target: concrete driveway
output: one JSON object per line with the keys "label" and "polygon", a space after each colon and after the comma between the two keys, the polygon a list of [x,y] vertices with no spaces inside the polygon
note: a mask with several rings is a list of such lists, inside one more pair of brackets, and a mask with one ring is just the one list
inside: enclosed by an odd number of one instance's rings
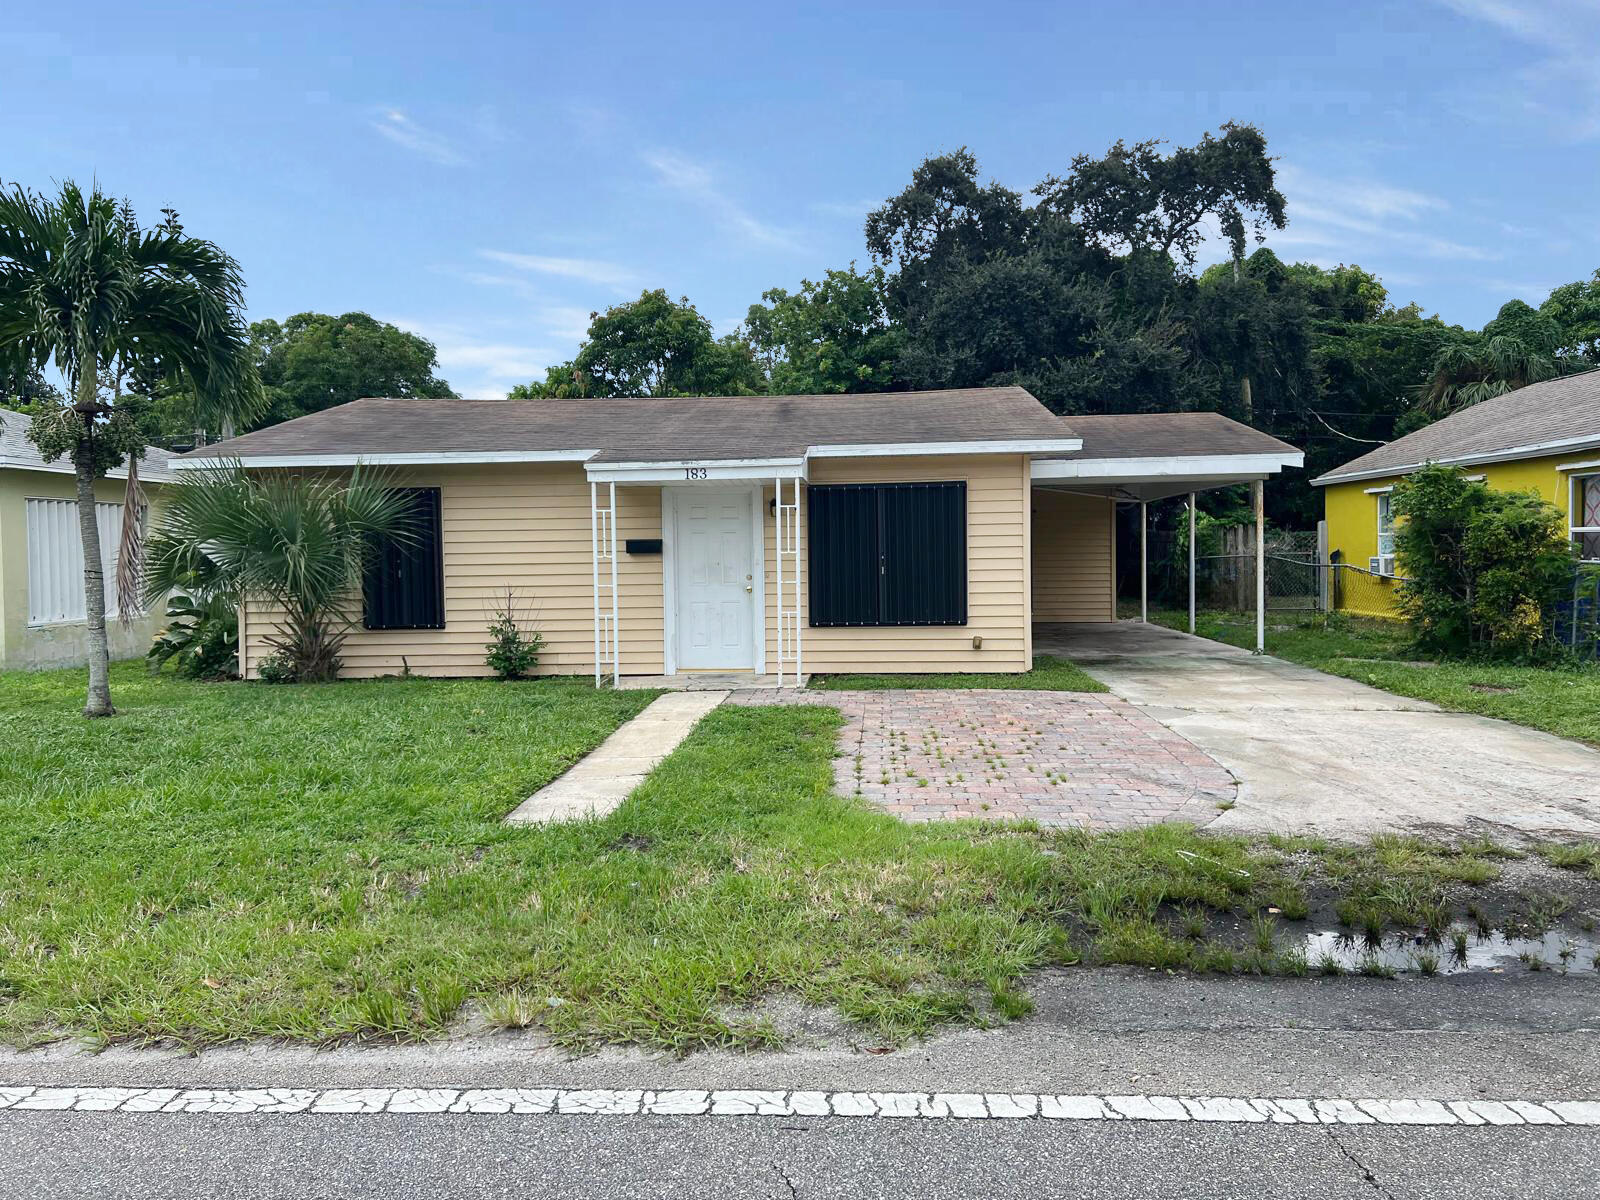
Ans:
{"label": "concrete driveway", "polygon": [[1600,753],[1584,745],[1494,719],[1456,713],[1287,662],[1151,625],[1123,623],[1037,626],[1034,649],[1074,660],[1143,712],[1194,742],[1234,774],[1241,784],[1236,805],[1209,825],[1220,831],[1319,834],[1347,838],[1379,832],[1482,832],[1495,835],[1600,837]]}

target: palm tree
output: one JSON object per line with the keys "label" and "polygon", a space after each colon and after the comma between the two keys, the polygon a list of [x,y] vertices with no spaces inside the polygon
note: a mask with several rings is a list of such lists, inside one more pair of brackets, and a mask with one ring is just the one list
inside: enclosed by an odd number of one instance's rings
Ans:
{"label": "palm tree", "polygon": [[1437,351],[1422,391],[1422,406],[1428,413],[1443,417],[1455,411],[1562,374],[1568,369],[1559,359],[1538,349],[1511,335],[1494,335],[1479,340],[1446,344]]}
{"label": "palm tree", "polygon": [[29,434],[48,462],[66,455],[74,465],[83,554],[89,660],[86,717],[111,715],[103,575],[93,482],[124,461],[128,463],[130,503],[124,510],[125,534],[119,566],[120,590],[135,593],[138,570],[137,464],[145,447],[140,400],[162,383],[178,383],[193,390],[204,415],[217,421],[246,419],[260,409],[261,391],[248,352],[248,337],[241,315],[243,285],[237,263],[212,243],[186,235],[172,209],[158,227],[141,228],[129,204],[114,201],[96,186],[87,193],[69,181],[55,198],[0,185],[0,374],[19,376],[53,363],[70,385],[66,402],[36,416]]}
{"label": "palm tree", "polygon": [[306,683],[336,678],[340,649],[355,620],[363,576],[377,538],[411,538],[409,496],[357,467],[348,480],[252,476],[236,464],[193,472],[169,489],[162,523],[150,540],[145,587],[151,600],[174,587],[195,588],[202,597],[231,596],[241,603],[252,599],[280,617],[268,644],[285,659],[292,678]]}

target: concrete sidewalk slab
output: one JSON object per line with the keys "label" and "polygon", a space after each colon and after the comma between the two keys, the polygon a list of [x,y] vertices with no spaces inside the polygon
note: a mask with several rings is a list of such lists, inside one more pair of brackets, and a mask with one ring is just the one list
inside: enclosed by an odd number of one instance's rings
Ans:
{"label": "concrete sidewalk slab", "polygon": [[656,699],[571,769],[522,803],[505,818],[508,824],[533,824],[605,816],[619,806],[652,769],[686,738],[698,721],[727,698],[727,691],[672,692]]}

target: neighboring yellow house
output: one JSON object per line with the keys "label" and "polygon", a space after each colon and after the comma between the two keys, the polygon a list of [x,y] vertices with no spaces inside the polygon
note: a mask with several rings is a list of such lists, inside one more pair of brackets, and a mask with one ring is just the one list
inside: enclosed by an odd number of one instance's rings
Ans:
{"label": "neighboring yellow house", "polygon": [[1395,565],[1391,500],[1395,483],[1430,462],[1458,467],[1495,489],[1534,491],[1566,513],[1569,531],[1584,561],[1600,561],[1600,370],[1529,386],[1463,410],[1386,445],[1311,481],[1324,488],[1329,553],[1378,577],[1344,589],[1343,608],[1367,615],[1396,616],[1393,600]]}
{"label": "neighboring yellow house", "polygon": [[[507,589],[544,640],[541,673],[652,677],[719,672],[791,680],[809,672],[1021,672],[1031,666],[1033,623],[1115,620],[1115,505],[1264,479],[1302,461],[1294,447],[1213,413],[1058,418],[1020,387],[879,395],[581,400],[359,400],[175,458],[176,469],[238,461],[250,470],[345,470],[359,463],[381,467],[411,493],[420,536],[384,550],[364,589],[362,619],[340,652],[345,675],[483,675],[488,626]],[[274,626],[274,612],[251,604],[241,616],[242,670],[256,677]]]}
{"label": "neighboring yellow house", "polygon": [[[29,416],[0,409],[0,668],[35,668],[80,665],[87,661],[85,602],[75,480],[72,466],[61,460],[46,464],[26,436]],[[161,611],[143,612],[126,625],[116,617],[115,570],[126,488],[126,471],[118,470],[96,484],[97,512],[106,580],[107,632],[112,659],[144,656],[163,620]],[[156,505],[162,486],[171,480],[168,451],[150,448],[140,464],[140,478],[151,506]]]}

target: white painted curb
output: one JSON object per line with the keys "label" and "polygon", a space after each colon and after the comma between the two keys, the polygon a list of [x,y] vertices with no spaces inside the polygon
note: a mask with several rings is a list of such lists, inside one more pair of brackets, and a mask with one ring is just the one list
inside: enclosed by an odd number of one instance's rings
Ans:
{"label": "white painted curb", "polygon": [[494,1088],[177,1088],[0,1086],[0,1112],[49,1111],[145,1113],[274,1114],[450,1114],[751,1116],[943,1119],[1032,1119],[1090,1121],[1144,1121],[1324,1125],[1501,1126],[1600,1126],[1600,1100],[1488,1100],[1293,1098],[1005,1093],[848,1092],[761,1090]]}

